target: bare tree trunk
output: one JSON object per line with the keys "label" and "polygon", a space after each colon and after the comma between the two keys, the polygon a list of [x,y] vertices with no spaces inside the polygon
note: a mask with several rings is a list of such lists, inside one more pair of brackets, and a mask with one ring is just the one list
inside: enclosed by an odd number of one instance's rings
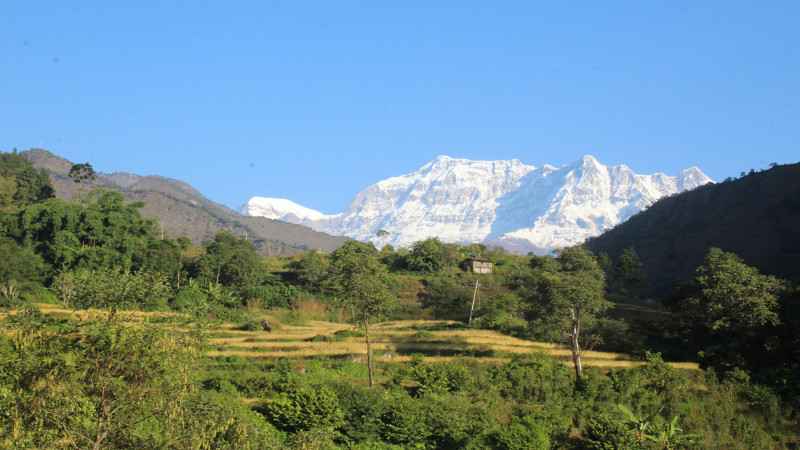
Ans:
{"label": "bare tree trunk", "polygon": [[366,338],[367,354],[367,360],[369,376],[369,383],[370,387],[374,387],[374,381],[372,361],[372,354],[371,350],[370,337],[368,327],[368,317],[365,313],[363,320]]}
{"label": "bare tree trunk", "polygon": [[216,275],[216,279],[215,283],[218,284],[219,284],[219,280],[221,268],[221,263],[219,263],[218,266],[217,274]]}
{"label": "bare tree trunk", "polygon": [[572,340],[572,352],[574,367],[575,367],[576,379],[579,379],[582,372],[582,367],[580,357],[581,351],[579,341],[579,336],[580,328],[578,319],[576,317],[575,311],[574,307],[571,311],[572,324],[570,332]]}

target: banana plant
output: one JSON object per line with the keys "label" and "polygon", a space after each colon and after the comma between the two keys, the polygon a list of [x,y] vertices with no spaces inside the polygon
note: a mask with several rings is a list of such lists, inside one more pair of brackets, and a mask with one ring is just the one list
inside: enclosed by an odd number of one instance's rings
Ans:
{"label": "banana plant", "polygon": [[674,416],[672,420],[667,424],[657,437],[656,442],[664,446],[665,449],[671,450],[682,444],[686,444],[695,438],[699,437],[699,434],[680,434],[684,430],[677,425],[678,416]]}
{"label": "banana plant", "polygon": [[653,441],[657,441],[658,437],[657,435],[650,433],[654,420],[663,409],[665,405],[661,405],[656,412],[646,417],[642,418],[637,417],[629,408],[622,404],[618,404],[617,407],[629,417],[627,422],[633,429],[639,442],[643,442],[647,439]]}

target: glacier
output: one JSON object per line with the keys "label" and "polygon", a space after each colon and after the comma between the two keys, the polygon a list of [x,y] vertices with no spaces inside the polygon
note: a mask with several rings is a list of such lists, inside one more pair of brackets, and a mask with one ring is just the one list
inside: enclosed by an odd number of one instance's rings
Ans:
{"label": "glacier", "polygon": [[[437,236],[442,242],[466,243],[484,243],[491,246],[501,246],[512,252],[545,254],[555,249],[577,244],[618,224],[646,208],[662,197],[689,190],[713,181],[694,166],[672,177],[663,174],[639,175],[626,166],[605,166],[589,155],[559,168],[548,165],[537,168],[515,159],[508,161],[476,161],[440,156],[413,173],[383,180],[360,192],[341,214],[326,215],[284,199],[253,197],[236,210],[243,215],[264,217],[307,226],[318,231],[374,243],[379,248],[387,244],[407,248],[417,241]],[[380,229],[388,232],[378,236]]]}

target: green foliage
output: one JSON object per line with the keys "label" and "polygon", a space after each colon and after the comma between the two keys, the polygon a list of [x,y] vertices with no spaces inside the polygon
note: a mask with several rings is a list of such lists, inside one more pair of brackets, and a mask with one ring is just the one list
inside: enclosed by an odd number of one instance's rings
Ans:
{"label": "green foliage", "polygon": [[523,307],[521,300],[516,294],[510,293],[499,293],[485,299],[481,307],[476,313],[473,325],[478,328],[483,328],[496,330],[509,335],[521,333],[525,326],[525,322],[521,319]]}
{"label": "green foliage", "polygon": [[204,244],[205,254],[195,263],[194,276],[207,284],[212,282],[221,284],[234,290],[238,295],[242,295],[249,289],[259,284],[267,275],[261,256],[257,252],[257,247],[247,240],[237,238],[227,231],[219,231],[215,236],[214,240]]}
{"label": "green foliage", "polygon": [[698,275],[695,279],[681,285],[664,301],[665,307],[672,312],[671,328],[685,349],[697,351],[704,361],[718,369],[725,370],[738,366],[748,370],[751,366],[751,361],[766,350],[767,344],[763,339],[766,328],[779,324],[778,309],[778,297],[788,288],[787,283],[772,276],[762,275],[754,268],[747,266],[735,255],[714,248],[710,250],[703,266],[697,269]]}
{"label": "green foliage", "polygon": [[335,428],[339,426],[344,418],[344,414],[338,403],[338,399],[333,390],[326,386],[306,386],[292,389],[279,395],[277,399],[265,403],[259,410],[277,427],[289,432],[319,428]]}
{"label": "green foliage", "polygon": [[409,447],[423,447],[427,445],[433,431],[426,418],[425,410],[419,402],[400,391],[387,396],[388,407],[381,417],[382,426],[381,431],[381,437],[389,442]]}
{"label": "green foliage", "polygon": [[146,241],[140,241],[132,257],[132,270],[143,269],[153,273],[157,273],[170,281],[173,286],[177,288],[184,278],[186,274],[184,270],[183,258],[181,252],[183,244],[174,239],[150,239]]}
{"label": "green foliage", "polygon": [[516,450],[539,449],[549,449],[551,444],[547,426],[532,415],[527,415],[522,417],[513,417],[511,423],[505,426],[497,427],[492,434],[492,440],[495,448],[500,449]]}
{"label": "green foliage", "polygon": [[639,287],[643,283],[645,275],[642,268],[642,264],[634,248],[630,247],[622,251],[617,262],[614,272],[614,281],[617,287],[624,290],[630,295],[632,295],[632,289]]}
{"label": "green foliage", "polygon": [[15,233],[23,246],[34,249],[50,266],[62,270],[80,267],[88,269],[117,266],[127,270],[131,268],[133,255],[138,244],[150,238],[154,223],[151,219],[142,219],[138,211],[142,204],[124,205],[123,198],[120,194],[97,189],[88,194],[87,204],[72,204],[56,199],[52,199],[23,208],[19,213]]}
{"label": "green foliage", "polygon": [[381,426],[380,417],[387,411],[388,407],[383,392],[357,384],[345,381],[334,381],[327,384],[337,396],[337,401],[345,417],[338,430],[351,442],[367,442],[380,439],[380,432]]}
{"label": "green foliage", "polygon": [[75,199],[79,204],[82,200],[83,182],[95,179],[95,172],[91,164],[87,163],[75,164],[69,170],[68,177],[73,179],[77,183],[79,184],[78,195]]}
{"label": "green foliage", "polygon": [[144,271],[130,272],[114,268],[106,268],[93,271],[81,269],[61,273],[54,282],[52,288],[66,306],[81,309],[95,308],[104,309],[109,309],[112,313],[118,309],[129,309],[134,307],[145,310],[155,310],[164,309],[171,291],[163,278]]}
{"label": "green foliage", "polygon": [[323,285],[325,279],[325,275],[328,268],[328,263],[325,257],[320,253],[316,251],[309,251],[297,259],[290,262],[287,267],[294,272],[298,283],[303,287],[311,292],[319,292]]}
{"label": "green foliage", "polygon": [[178,312],[189,313],[195,316],[199,316],[208,312],[209,308],[208,299],[208,295],[197,288],[190,286],[188,286],[181,289],[172,300],[170,306]]}
{"label": "green foliage", "polygon": [[43,276],[46,272],[46,268],[42,259],[30,249],[21,246],[9,238],[0,237],[0,272],[0,285],[5,285],[11,282],[19,283],[28,281],[43,282]]}
{"label": "green foliage", "polygon": [[642,448],[640,443],[636,436],[635,432],[627,425],[606,415],[603,415],[589,420],[585,437],[585,442],[588,449],[607,450],[637,450]]}
{"label": "green foliage", "polygon": [[54,191],[47,173],[43,171],[38,172],[23,155],[18,154],[16,150],[11,153],[0,152],[0,212],[15,212],[24,207],[54,197]]}
{"label": "green foliage", "polygon": [[372,357],[369,336],[369,320],[379,319],[394,307],[394,299],[390,291],[390,281],[387,269],[378,259],[378,254],[372,244],[351,240],[335,251],[331,255],[332,266],[344,305],[350,306],[355,314],[355,321],[359,326],[363,326],[366,334],[367,355],[370,385],[374,384]]}
{"label": "green foliage", "polygon": [[597,260],[591,252],[579,245],[558,252],[558,256],[554,260],[543,257],[532,258],[534,273],[532,290],[533,295],[530,301],[530,314],[552,324],[556,329],[560,330],[569,338],[577,378],[580,374],[581,368],[580,357],[582,350],[581,332],[587,327],[592,319],[612,306],[604,297],[605,274],[598,265]]}
{"label": "green foliage", "polygon": [[551,358],[536,355],[525,358],[517,358],[499,369],[495,379],[494,384],[503,396],[534,404],[545,404],[555,406],[563,406],[567,404],[574,391],[574,381],[567,367]]}
{"label": "green foliage", "polygon": [[472,292],[468,289],[455,285],[449,280],[438,278],[424,280],[425,291],[419,293],[418,297],[423,308],[429,308],[433,311],[435,320],[444,319],[463,321],[468,316],[472,297]]}
{"label": "green foliage", "polygon": [[[202,406],[204,402],[193,394],[189,369],[196,354],[188,338],[151,327],[127,327],[108,321],[100,323],[89,321],[67,326],[58,332],[42,332],[32,328],[15,328],[13,332],[19,333],[12,356],[0,362],[0,397],[5,404],[4,414],[0,416],[0,437],[3,447],[51,447],[68,442],[79,447],[198,447],[216,434],[229,421],[214,414],[217,409]],[[10,391],[16,393],[12,399],[5,395]],[[197,406],[206,412],[199,416]]]}
{"label": "green foliage", "polygon": [[291,304],[299,295],[297,289],[293,286],[285,284],[279,276],[269,274],[265,274],[261,282],[257,285],[244,290],[243,294],[246,299],[252,301],[256,301],[263,307],[284,307],[291,306]]}
{"label": "green foliage", "polygon": [[443,244],[438,238],[429,238],[423,241],[419,241],[414,243],[411,251],[407,257],[407,265],[410,270],[431,273],[439,270],[445,265],[445,252]]}

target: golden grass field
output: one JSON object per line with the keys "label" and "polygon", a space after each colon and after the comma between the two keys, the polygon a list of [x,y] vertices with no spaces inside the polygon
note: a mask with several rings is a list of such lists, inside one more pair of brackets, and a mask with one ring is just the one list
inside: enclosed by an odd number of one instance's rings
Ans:
{"label": "golden grass field", "polygon": [[[553,356],[571,366],[571,352],[566,346],[550,343],[528,341],[489,330],[462,328],[460,323],[448,321],[404,320],[375,324],[370,330],[372,348],[378,362],[407,362],[416,354],[424,354],[429,361],[445,361],[460,357],[468,357],[485,362],[509,361],[514,355],[540,354]],[[300,360],[320,355],[349,358],[353,361],[365,362],[366,348],[364,337],[335,338],[337,332],[357,330],[350,324],[310,321],[301,326],[284,325],[272,319],[273,332],[237,330],[235,324],[217,324],[204,328],[209,337],[204,341],[206,347],[205,356],[212,357],[236,355],[254,359],[287,357]],[[605,369],[628,367],[643,364],[623,354],[588,350],[582,353],[581,359],[584,366]],[[41,303],[40,311],[47,314],[85,318],[107,314],[101,311],[77,311]],[[160,317],[178,317],[176,313],[128,311],[119,311],[117,315],[133,323],[145,321]],[[669,363],[674,367],[686,370],[698,370],[698,364],[690,362]]]}

